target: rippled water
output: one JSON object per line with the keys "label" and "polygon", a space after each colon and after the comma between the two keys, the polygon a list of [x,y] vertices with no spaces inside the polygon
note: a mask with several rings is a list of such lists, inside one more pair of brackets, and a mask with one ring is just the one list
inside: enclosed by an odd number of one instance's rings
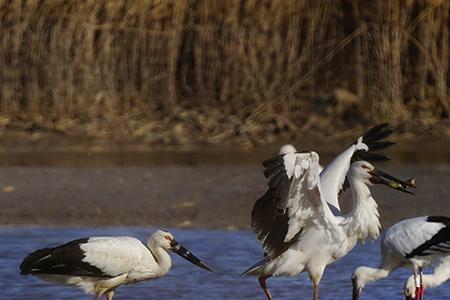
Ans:
{"label": "rippled water", "polygon": [[[195,254],[216,270],[213,275],[172,254],[174,266],[166,277],[137,284],[118,288],[114,299],[265,299],[255,277],[241,278],[240,273],[260,258],[262,251],[252,233],[248,231],[223,231],[170,229],[176,238]],[[21,227],[22,228],[5,227],[0,229],[0,281],[2,288],[1,299],[91,299],[81,291],[71,287],[66,287],[49,284],[31,276],[24,277],[19,275],[19,265],[23,257],[36,248],[55,245],[81,237],[107,235],[130,235],[145,240],[155,228],[132,227],[120,228],[86,228],[82,229]],[[351,299],[351,286],[350,277],[354,268],[362,264],[377,266],[379,252],[378,243],[369,243],[364,246],[359,246],[349,255],[327,269],[320,287],[320,299]],[[277,278],[268,280],[268,284],[275,299],[312,299],[312,287],[305,273],[295,278]],[[362,299],[403,299],[402,294],[403,281],[410,275],[408,270],[398,270],[389,278],[370,285],[364,290]],[[426,290],[426,299],[450,299],[450,283],[439,288]]]}

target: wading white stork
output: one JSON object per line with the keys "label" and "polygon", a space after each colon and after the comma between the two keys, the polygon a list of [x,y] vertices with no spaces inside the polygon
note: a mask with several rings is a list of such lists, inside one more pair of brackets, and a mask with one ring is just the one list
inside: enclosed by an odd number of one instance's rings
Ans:
{"label": "wading white stork", "polygon": [[121,285],[129,284],[164,276],[170,269],[172,264],[171,259],[167,251],[172,251],[196,265],[204,269],[212,272],[213,270],[202,262],[174,239],[171,233],[161,230],[157,230],[150,237],[146,245],[137,239],[128,236],[120,237],[92,237],[75,240],[53,248],[45,248],[34,251],[24,258],[20,266],[21,274],[25,275],[29,274],[36,275],[45,280],[79,287],[89,294],[94,294],[94,300],[98,300],[103,294],[107,300],[112,300],[116,288]]}
{"label": "wading white stork", "polygon": [[419,300],[423,299],[423,293],[424,287],[421,283],[421,276],[423,281],[422,269],[440,258],[450,255],[450,218],[439,216],[424,216],[404,220],[391,226],[381,240],[381,258],[379,267],[375,268],[364,266],[358,267],[354,272],[352,277],[353,289],[353,300],[358,300],[362,290],[367,283],[379,280],[388,277],[392,271],[400,267],[408,267],[412,269],[414,274],[413,276],[415,290],[414,295]]}
{"label": "wading white stork", "polygon": [[[270,300],[271,298],[265,283],[266,279],[271,276],[292,276],[306,270],[305,264],[301,264],[289,274],[284,274],[276,268],[266,272],[260,269],[265,265],[271,263],[297,242],[299,236],[287,239],[287,233],[297,218],[300,224],[304,222],[309,223],[317,221],[310,219],[314,211],[311,212],[309,207],[305,208],[306,212],[303,216],[300,212],[292,216],[292,210],[297,208],[287,206],[289,201],[290,206],[302,202],[298,195],[294,194],[299,182],[295,177],[288,176],[297,166],[299,162],[296,158],[298,154],[293,153],[291,147],[285,147],[280,152],[285,154],[264,162],[265,169],[264,173],[268,180],[269,189],[262,197],[258,199],[252,211],[252,227],[266,251],[266,258],[244,271],[243,275],[259,275],[259,283]],[[335,216],[340,220],[342,215],[338,200],[339,193],[348,183],[346,178],[351,162],[358,159],[375,160],[385,160],[390,158],[385,155],[373,152],[391,146],[393,142],[383,140],[393,133],[393,129],[387,124],[381,124],[370,129],[354,143],[338,156],[324,169],[320,173],[320,189],[321,197]],[[314,245],[314,241],[321,238],[326,239],[328,234],[326,229],[317,227],[309,230],[315,239],[303,239],[302,245],[309,245],[310,249],[316,249],[320,245]],[[319,278],[314,280],[314,294],[317,298]],[[296,255],[301,260],[307,261],[306,255],[300,251]],[[323,168],[317,163],[317,172]],[[289,255],[289,261],[293,261],[293,255]],[[300,235],[302,228],[295,234]],[[296,198],[296,201],[292,201],[288,198]],[[397,189],[404,189],[399,184]]]}
{"label": "wading white stork", "polygon": [[[422,281],[422,291],[428,288],[432,288],[437,287],[441,285],[447,281],[450,277],[450,256],[446,256],[440,259],[438,264],[435,268],[432,274],[423,274],[421,279]],[[414,277],[412,274],[405,283],[404,289],[405,299],[408,300],[416,299],[416,286]]]}
{"label": "wading white stork", "polygon": [[[352,249],[358,241],[362,242],[369,238],[377,238],[379,234],[379,225],[377,206],[367,185],[376,184],[385,184],[393,188],[405,191],[409,184],[376,169],[367,161],[355,161],[350,165],[352,158],[359,150],[369,150],[368,145],[363,142],[364,138],[360,137],[358,141],[341,154],[319,174],[319,157],[316,152],[298,153],[290,153],[264,162],[266,169],[264,173],[268,179],[269,191],[255,203],[252,213],[252,225],[267,254],[264,259],[244,271],[243,275],[259,275],[259,282],[268,299],[272,299],[264,281],[271,276],[294,276],[306,270],[313,284],[314,300],[318,300],[318,287],[326,266],[343,257]],[[342,216],[335,216],[326,201],[326,195],[336,193],[336,197],[346,177],[352,190],[354,204],[352,213]],[[327,168],[329,173],[324,178]]]}

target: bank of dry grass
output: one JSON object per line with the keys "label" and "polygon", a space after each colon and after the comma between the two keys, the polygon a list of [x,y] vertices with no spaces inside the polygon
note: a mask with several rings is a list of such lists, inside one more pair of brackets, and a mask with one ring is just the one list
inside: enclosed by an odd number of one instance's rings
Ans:
{"label": "bank of dry grass", "polygon": [[152,1],[98,0],[72,1],[0,0],[0,126],[3,130],[14,129],[54,131],[69,135],[116,140],[171,144],[222,143],[249,145],[269,142],[281,135],[295,138],[313,129],[322,134],[329,134],[338,129],[366,126],[375,122],[389,121],[402,126],[406,132],[439,128],[439,134],[450,136],[449,120],[450,100],[448,93],[449,35],[449,2],[436,0],[403,0],[381,1],[345,0],[328,1],[242,0],[221,1],[201,0],[156,0]]}

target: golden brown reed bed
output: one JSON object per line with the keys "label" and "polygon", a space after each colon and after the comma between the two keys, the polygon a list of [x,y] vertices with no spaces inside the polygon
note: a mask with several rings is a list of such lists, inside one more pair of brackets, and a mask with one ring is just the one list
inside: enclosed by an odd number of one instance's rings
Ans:
{"label": "golden brown reed bed", "polygon": [[450,135],[448,121],[450,108],[448,67],[449,63],[449,1],[401,0],[386,1],[336,0],[287,1],[283,0],[180,0],[128,1],[124,0],[48,1],[0,0],[0,125],[3,130],[16,129],[57,131],[67,135],[127,141],[170,144],[221,143],[247,145],[270,142],[280,134],[294,138],[313,129],[322,134],[329,134],[338,129],[355,127],[385,120],[404,125],[405,131],[440,128],[439,133]]}

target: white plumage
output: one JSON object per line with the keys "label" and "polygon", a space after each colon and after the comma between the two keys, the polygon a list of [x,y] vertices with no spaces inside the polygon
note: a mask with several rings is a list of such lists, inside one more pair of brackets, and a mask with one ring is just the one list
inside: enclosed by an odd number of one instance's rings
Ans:
{"label": "white plumage", "polygon": [[361,150],[366,151],[370,150],[368,146],[362,142],[362,136],[357,141],[338,156],[328,165],[322,171],[320,176],[321,184],[324,188],[322,190],[322,194],[324,198],[329,203],[333,206],[340,211],[341,210],[338,199],[339,194],[342,189],[344,183],[349,169],[351,160],[356,151]]}
{"label": "white plumage", "polygon": [[23,275],[32,274],[53,282],[76,286],[82,289],[87,293],[94,294],[94,299],[98,299],[104,294],[106,299],[111,300],[117,287],[123,285],[161,277],[165,275],[171,268],[171,259],[167,251],[171,250],[205,270],[213,271],[177,242],[169,232],[158,230],[149,237],[147,245],[132,237],[94,237],[76,240],[57,247],[39,249],[29,254],[23,261],[20,267]]}
{"label": "white plumage", "polygon": [[[286,144],[282,146],[281,146],[279,151],[278,154],[279,155],[283,155],[291,153],[292,154],[298,152],[296,148],[292,145],[290,144]],[[323,168],[319,163],[319,171],[320,173],[323,169]]]}
{"label": "white plumage", "polygon": [[[401,190],[409,185],[384,173],[378,173],[370,163],[363,161],[357,161],[350,165],[356,154],[370,150],[370,146],[380,149],[391,144],[391,142],[378,141],[393,132],[384,125],[380,125],[370,130],[336,158],[320,174],[319,157],[316,152],[298,153],[289,153],[264,162],[265,174],[268,179],[269,190],[256,203],[252,212],[252,226],[268,255],[264,259],[244,271],[243,275],[257,275],[261,286],[269,300],[271,296],[265,284],[266,277],[275,276],[294,276],[306,270],[314,285],[314,299],[318,299],[318,286],[326,266],[346,255],[358,241],[362,242],[368,238],[377,238],[379,234],[379,225],[377,205],[366,185],[373,183],[382,183]],[[343,216],[339,211],[338,195],[347,177],[353,194],[354,208],[350,214]],[[366,157],[386,158],[384,155],[368,153]],[[337,209],[337,213],[333,213],[332,207]],[[385,175],[389,180],[380,175]]]}
{"label": "white plumage", "polygon": [[423,216],[404,220],[391,226],[381,240],[381,258],[379,267],[375,268],[363,266],[357,268],[354,272],[352,277],[353,287],[353,300],[359,299],[362,290],[366,284],[389,276],[392,271],[400,267],[408,267],[412,269],[414,273],[415,290],[414,295],[420,300],[423,296],[423,286],[421,283],[422,269],[441,257],[450,255],[450,218],[435,216]]}
{"label": "white plumage", "polygon": [[[85,257],[83,261],[100,269],[105,273],[114,277],[122,274],[127,273],[127,279],[131,280],[148,276],[157,276],[161,267],[156,261],[155,258],[146,246],[140,241],[132,237],[90,237],[86,243],[80,245],[81,250],[84,252]],[[167,265],[170,269],[170,261],[163,260]]]}

